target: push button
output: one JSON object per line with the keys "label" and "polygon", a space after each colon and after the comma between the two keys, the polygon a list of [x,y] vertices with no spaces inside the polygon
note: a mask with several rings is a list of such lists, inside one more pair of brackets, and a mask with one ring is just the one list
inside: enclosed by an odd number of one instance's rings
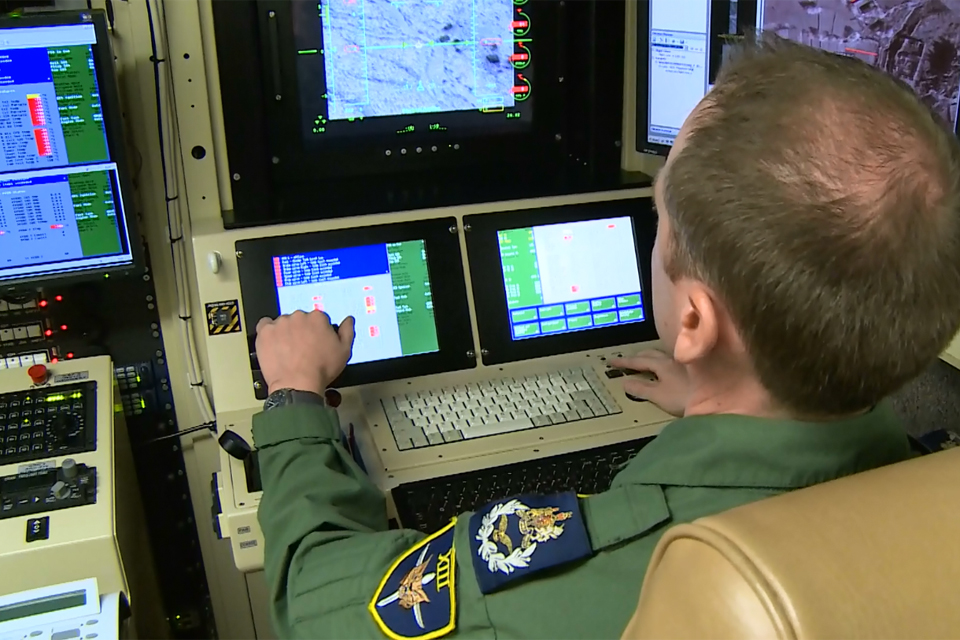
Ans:
{"label": "push button", "polygon": [[27,372],[34,384],[42,384],[46,382],[49,374],[47,368],[43,365],[34,365],[29,368]]}

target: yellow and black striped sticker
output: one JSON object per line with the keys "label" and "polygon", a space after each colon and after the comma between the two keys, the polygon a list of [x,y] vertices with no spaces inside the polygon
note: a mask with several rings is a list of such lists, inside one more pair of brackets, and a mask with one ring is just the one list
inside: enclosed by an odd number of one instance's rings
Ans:
{"label": "yellow and black striped sticker", "polygon": [[208,334],[212,336],[217,335],[229,334],[241,331],[241,325],[238,300],[233,300],[208,303],[205,304],[208,329]]}

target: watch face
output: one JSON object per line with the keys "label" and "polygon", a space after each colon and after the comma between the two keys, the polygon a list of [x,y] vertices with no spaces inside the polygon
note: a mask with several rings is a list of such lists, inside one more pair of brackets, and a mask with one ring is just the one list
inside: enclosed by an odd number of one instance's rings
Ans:
{"label": "watch face", "polygon": [[264,411],[286,404],[289,394],[287,389],[281,389],[270,394],[264,403]]}

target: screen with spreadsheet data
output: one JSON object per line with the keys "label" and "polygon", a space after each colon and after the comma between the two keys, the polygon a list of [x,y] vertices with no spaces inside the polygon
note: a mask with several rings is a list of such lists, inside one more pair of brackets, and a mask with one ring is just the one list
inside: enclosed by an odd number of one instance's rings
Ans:
{"label": "screen with spreadsheet data", "polygon": [[641,321],[645,318],[635,237],[631,217],[618,217],[520,228],[498,231],[499,250],[512,340],[518,340],[554,334],[588,330]]}
{"label": "screen with spreadsheet data", "polygon": [[325,312],[335,324],[350,316],[356,319],[356,338],[350,364],[384,360],[439,351],[438,337],[424,240],[406,241],[327,250],[272,257],[279,312],[287,315],[298,310],[308,312],[316,310]]}
{"label": "screen with spreadsheet data", "polygon": [[90,14],[79,14],[80,23],[0,28],[0,283],[33,277],[129,265],[134,261],[125,220],[117,164],[108,144],[94,49],[97,44],[97,33]]}

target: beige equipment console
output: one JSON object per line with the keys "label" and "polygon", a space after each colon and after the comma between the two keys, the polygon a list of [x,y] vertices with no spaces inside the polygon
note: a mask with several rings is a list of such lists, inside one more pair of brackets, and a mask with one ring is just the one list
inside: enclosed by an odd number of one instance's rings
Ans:
{"label": "beige equipment console", "polygon": [[162,637],[164,625],[130,447],[115,392],[113,365],[109,357],[101,356],[0,371],[0,535],[0,596],[82,580],[94,579],[100,593],[122,593],[133,608],[135,623],[145,637]]}
{"label": "beige equipment console", "polygon": [[[386,492],[402,484],[589,449],[655,435],[671,418],[650,403],[632,401],[624,397],[621,379],[606,377],[608,358],[638,351],[642,344],[623,344],[495,364],[486,364],[477,323],[477,305],[471,285],[471,277],[479,279],[478,254],[467,251],[471,221],[492,213],[505,229],[518,225],[514,212],[539,220],[541,207],[591,207],[623,202],[620,207],[647,206],[648,188],[561,199],[503,203],[261,228],[224,231],[217,222],[194,227],[194,251],[201,301],[206,304],[209,333],[206,342],[219,430],[232,430],[252,445],[251,417],[262,408],[262,388],[259,399],[251,379],[250,346],[247,333],[255,322],[246,309],[261,302],[247,299],[241,291],[241,261],[252,259],[245,242],[277,239],[278,251],[286,251],[300,234],[355,232],[371,239],[380,227],[410,223],[424,225],[443,219],[443,234],[462,248],[462,277],[466,280],[464,309],[469,304],[470,328],[464,355],[471,358],[470,368],[345,387],[339,412],[344,431],[353,433],[370,477]],[[589,382],[609,411],[608,415],[487,436],[422,446],[398,445],[387,410],[393,402],[444,391],[468,393],[470,388],[510,378],[514,384],[556,377],[572,370],[585,377],[579,388]],[[256,518],[261,492],[248,471],[249,463],[220,452],[221,469],[216,478],[219,535],[230,540],[236,567],[245,572],[255,571],[263,567],[263,537]],[[444,262],[444,272],[454,269],[449,262]],[[278,297],[273,290],[260,297]],[[490,280],[490,287],[502,286]],[[242,323],[246,331],[236,329]]]}

